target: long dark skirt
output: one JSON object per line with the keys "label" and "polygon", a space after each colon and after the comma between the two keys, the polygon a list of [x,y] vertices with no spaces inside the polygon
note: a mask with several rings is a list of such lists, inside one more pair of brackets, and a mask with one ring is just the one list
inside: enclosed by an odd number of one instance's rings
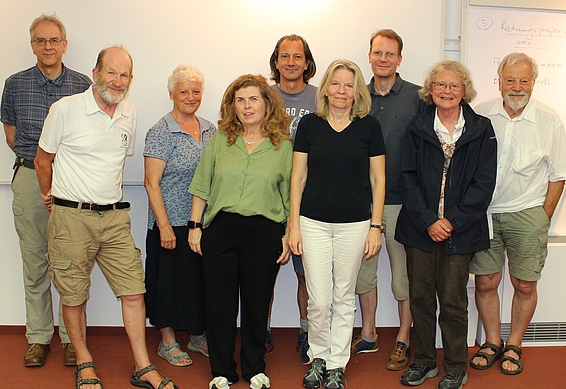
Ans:
{"label": "long dark skirt", "polygon": [[153,230],[148,230],[146,238],[146,253],[147,251],[145,281],[147,290],[145,296],[146,314],[151,324],[158,328],[170,327],[176,330],[188,331],[191,335],[200,335],[204,333],[205,329],[204,278],[202,257],[191,250],[187,242],[188,232],[187,227],[173,227],[176,237],[176,248],[172,250],[162,249],[160,242],[160,235],[158,227],[154,225]]}

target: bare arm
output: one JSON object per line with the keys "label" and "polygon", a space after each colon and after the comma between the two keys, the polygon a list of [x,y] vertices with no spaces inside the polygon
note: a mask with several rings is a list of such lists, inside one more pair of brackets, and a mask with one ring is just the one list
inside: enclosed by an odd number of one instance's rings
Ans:
{"label": "bare arm", "polygon": [[[382,224],[383,211],[384,207],[385,195],[386,190],[385,185],[386,180],[385,175],[385,155],[370,157],[370,181],[372,192],[372,211],[371,224]],[[381,230],[376,228],[370,228],[367,235],[364,253],[364,257],[368,259],[376,255],[379,251],[381,247]]]}
{"label": "bare arm", "polygon": [[543,204],[543,208],[547,214],[549,219],[551,219],[554,213],[556,207],[558,203],[563,192],[564,186],[564,180],[561,181],[549,182],[547,191],[547,195]]}
{"label": "bare arm", "polygon": [[288,221],[288,237],[287,241],[292,252],[296,255],[302,255],[302,240],[299,223],[300,207],[303,193],[306,182],[308,171],[307,165],[308,159],[308,154],[300,152],[293,152],[293,165],[291,177],[290,198],[290,215]]}
{"label": "bare arm", "polygon": [[38,179],[39,185],[41,192],[42,199],[47,210],[51,212],[51,193],[52,177],[53,171],[52,164],[56,154],[54,153],[48,153],[38,146],[37,153],[36,157],[34,161],[35,168]]}
{"label": "bare arm", "polygon": [[[190,228],[188,235],[188,242],[191,249],[196,253],[202,256],[201,241],[202,230],[199,228]],[[194,196],[193,199],[191,215],[191,220],[198,222],[201,222],[203,214],[206,207],[207,201],[198,196]]]}
{"label": "bare arm", "polygon": [[145,156],[144,161],[145,175],[144,184],[148,197],[150,206],[156,218],[160,234],[161,246],[166,249],[171,250],[176,247],[176,237],[168,217],[160,185],[163,173],[166,166],[166,161],[157,158]]}
{"label": "bare arm", "polygon": [[3,124],[4,130],[5,132],[6,142],[9,147],[13,150],[14,140],[16,133],[16,128],[15,126],[4,123]]}

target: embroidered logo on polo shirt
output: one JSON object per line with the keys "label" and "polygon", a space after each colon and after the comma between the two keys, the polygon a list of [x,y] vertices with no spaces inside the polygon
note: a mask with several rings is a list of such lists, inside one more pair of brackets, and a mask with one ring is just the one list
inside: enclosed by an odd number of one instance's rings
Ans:
{"label": "embroidered logo on polo shirt", "polygon": [[128,134],[124,133],[122,134],[121,135],[122,146],[127,147],[129,142],[128,138]]}

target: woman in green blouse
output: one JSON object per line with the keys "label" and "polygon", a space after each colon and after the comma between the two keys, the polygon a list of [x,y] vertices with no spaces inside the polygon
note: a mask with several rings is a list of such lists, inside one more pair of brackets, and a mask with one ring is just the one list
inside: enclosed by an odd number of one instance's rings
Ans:
{"label": "woman in green blouse", "polygon": [[[266,389],[270,387],[269,378],[265,375],[264,348],[269,304],[279,266],[289,261],[290,252],[286,244],[284,223],[289,215],[289,193],[292,158],[292,144],[289,132],[289,119],[285,112],[283,101],[262,76],[244,75],[235,80],[227,89],[223,97],[218,131],[209,142],[198,166],[189,190],[194,195],[191,219],[189,223],[189,243],[192,250],[202,255],[204,262],[208,346],[213,379],[209,385],[210,389],[227,389],[239,379],[234,358],[236,326],[239,303],[241,306],[241,368],[243,377],[253,389]],[[204,224],[200,225],[205,207]]]}

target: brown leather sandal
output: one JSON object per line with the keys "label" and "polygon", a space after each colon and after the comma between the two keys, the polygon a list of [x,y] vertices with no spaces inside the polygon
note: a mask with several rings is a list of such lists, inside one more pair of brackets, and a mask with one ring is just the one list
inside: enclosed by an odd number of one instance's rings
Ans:
{"label": "brown leather sandal", "polygon": [[[488,369],[493,366],[495,362],[503,357],[504,351],[504,343],[502,339],[500,347],[491,343],[487,343],[482,344],[480,348],[472,357],[470,361],[470,367],[479,370],[484,370]],[[486,365],[480,365],[472,362],[476,357],[480,357],[486,360]],[[491,354],[481,350],[490,349],[495,353]]]}
{"label": "brown leather sandal", "polygon": [[523,371],[522,352],[521,348],[517,346],[511,345],[507,345],[504,350],[504,354],[508,351],[513,351],[518,355],[518,359],[516,358],[504,355],[502,358],[502,364],[506,361],[510,362],[518,367],[518,369],[514,371],[508,370],[503,368],[503,364],[501,367],[501,373],[508,375],[515,375],[519,374]]}

